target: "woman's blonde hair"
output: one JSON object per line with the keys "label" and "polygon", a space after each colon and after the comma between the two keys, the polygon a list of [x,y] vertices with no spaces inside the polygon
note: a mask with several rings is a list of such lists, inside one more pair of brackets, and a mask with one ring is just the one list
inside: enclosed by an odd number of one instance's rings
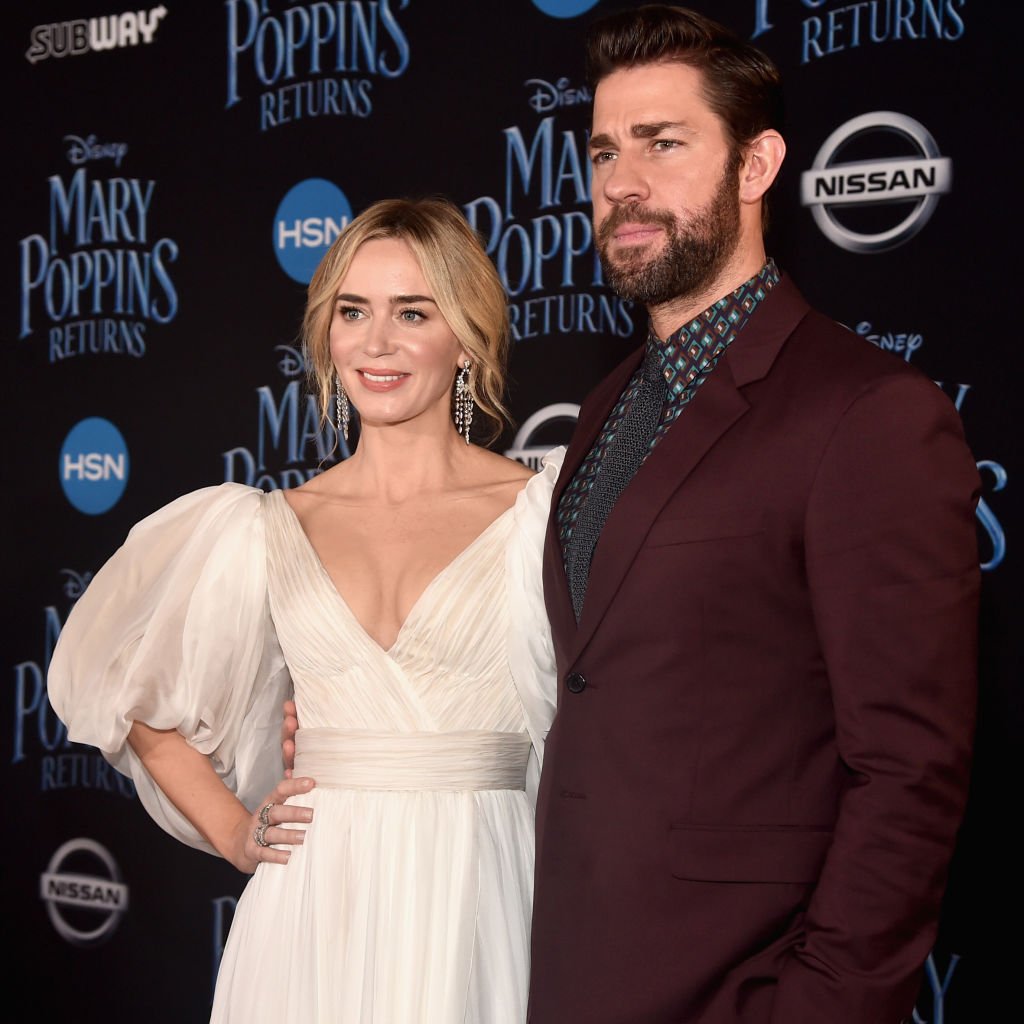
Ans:
{"label": "woman's blonde hair", "polygon": [[511,420],[502,400],[505,391],[509,338],[507,296],[493,264],[460,210],[451,202],[438,198],[420,199],[393,199],[378,201],[357,216],[336,239],[320,263],[310,283],[302,330],[302,341],[312,392],[317,396],[322,420],[327,421],[334,390],[335,371],[331,357],[329,333],[338,289],[359,247],[370,240],[399,239],[407,244],[417,260],[440,311],[472,362],[473,398],[490,427],[485,440],[493,441]]}

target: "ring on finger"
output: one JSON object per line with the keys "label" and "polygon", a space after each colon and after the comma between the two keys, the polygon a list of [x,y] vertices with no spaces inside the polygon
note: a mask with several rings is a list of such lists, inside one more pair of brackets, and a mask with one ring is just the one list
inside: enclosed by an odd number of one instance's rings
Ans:
{"label": "ring on finger", "polygon": [[269,813],[272,807],[275,806],[275,802],[269,802],[263,806],[259,812],[258,817],[261,824],[265,826],[270,825],[269,817]]}
{"label": "ring on finger", "polygon": [[253,837],[257,845],[265,848],[271,845],[265,838],[267,829],[271,827],[268,822],[265,824],[261,824],[254,830]]}

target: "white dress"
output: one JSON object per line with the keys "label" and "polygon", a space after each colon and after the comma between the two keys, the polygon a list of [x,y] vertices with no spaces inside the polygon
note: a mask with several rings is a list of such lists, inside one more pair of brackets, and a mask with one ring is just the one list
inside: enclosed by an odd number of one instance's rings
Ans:
{"label": "white dress", "polygon": [[534,845],[533,800],[545,734],[554,713],[554,663],[542,597],[541,558],[547,511],[562,452],[556,452],[506,511],[434,578],[412,609],[391,650],[385,651],[364,631],[330,580],[283,495],[229,484],[188,494],[140,523],[92,582],[66,623],[50,666],[50,699],[73,740],[98,746],[117,768],[133,775],[146,808],[169,833],[197,848],[210,848],[152,782],[125,739],[132,720],[179,731],[210,758],[229,786],[253,809],[280,777],[280,702],[294,689],[302,729],[297,736],[296,774],[315,777],[317,788],[300,800],[316,808],[304,845],[294,848],[288,865],[260,865],[239,901],[217,980],[213,1022],[385,1024],[516,1024],[525,1020]]}

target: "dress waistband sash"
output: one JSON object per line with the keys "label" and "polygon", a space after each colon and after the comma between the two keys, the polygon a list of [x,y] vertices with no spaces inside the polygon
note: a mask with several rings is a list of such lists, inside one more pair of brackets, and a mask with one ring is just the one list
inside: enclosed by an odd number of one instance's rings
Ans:
{"label": "dress waistband sash", "polygon": [[363,790],[412,791],[447,791],[523,789],[531,744],[529,734],[480,731],[402,733],[324,728],[310,728],[297,731],[294,777],[310,776],[321,786]]}

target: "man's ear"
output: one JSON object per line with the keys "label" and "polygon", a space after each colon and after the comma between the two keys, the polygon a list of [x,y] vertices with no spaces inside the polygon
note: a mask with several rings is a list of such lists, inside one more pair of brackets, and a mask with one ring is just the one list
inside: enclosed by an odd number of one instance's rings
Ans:
{"label": "man's ear", "polygon": [[743,160],[739,174],[739,198],[742,203],[759,203],[777,177],[786,153],[785,141],[777,131],[769,129],[759,134],[745,147]]}

